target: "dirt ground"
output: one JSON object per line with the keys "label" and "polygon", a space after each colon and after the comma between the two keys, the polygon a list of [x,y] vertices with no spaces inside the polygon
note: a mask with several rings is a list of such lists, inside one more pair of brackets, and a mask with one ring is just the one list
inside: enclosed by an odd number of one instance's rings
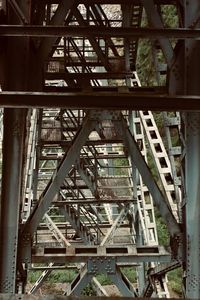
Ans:
{"label": "dirt ground", "polygon": [[[55,284],[49,283],[44,283],[35,294],[36,295],[40,296],[43,295],[53,294],[58,295],[63,295],[63,294],[66,289],[68,285],[69,284],[59,283],[53,283]],[[121,295],[118,289],[115,285],[106,285],[104,287],[109,296],[111,296],[120,297]],[[180,298],[180,296],[176,293],[170,289],[170,296],[173,298]],[[27,285],[26,292],[28,293],[32,286],[29,282]]]}
{"label": "dirt ground", "polygon": [[[44,283],[38,290],[35,294],[36,295],[46,295],[50,294],[63,295],[64,292],[68,285],[69,284],[59,283]],[[32,285],[33,284],[28,283],[26,289],[26,294],[31,289]]]}
{"label": "dirt ground", "polygon": [[[68,285],[67,284],[59,283],[52,284],[50,283],[44,283],[38,290],[38,291],[34,294],[39,296],[44,295],[51,294],[62,295],[63,293],[66,289]],[[112,285],[106,285],[104,287],[106,291],[109,295],[110,296],[120,296],[119,290],[118,290],[116,286]],[[26,292],[28,293],[32,286],[29,282],[27,285]]]}

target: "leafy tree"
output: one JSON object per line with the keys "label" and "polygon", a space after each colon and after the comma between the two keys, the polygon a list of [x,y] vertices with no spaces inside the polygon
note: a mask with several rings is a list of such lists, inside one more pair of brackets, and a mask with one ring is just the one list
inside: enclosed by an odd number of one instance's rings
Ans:
{"label": "leafy tree", "polygon": [[[141,82],[143,86],[154,86],[158,85],[158,80],[155,67],[155,58],[159,64],[164,64],[165,60],[163,55],[156,41],[149,40],[145,39],[140,39],[139,44],[137,58],[137,62],[136,69]],[[173,28],[177,27],[178,23],[177,11],[175,5],[161,5],[159,10],[163,21],[164,27],[169,28]],[[142,18],[142,27],[147,27],[148,24],[147,17],[144,10]],[[166,82],[166,76],[161,76],[159,84],[164,86]],[[174,47],[176,43],[174,39],[171,39],[172,46]]]}

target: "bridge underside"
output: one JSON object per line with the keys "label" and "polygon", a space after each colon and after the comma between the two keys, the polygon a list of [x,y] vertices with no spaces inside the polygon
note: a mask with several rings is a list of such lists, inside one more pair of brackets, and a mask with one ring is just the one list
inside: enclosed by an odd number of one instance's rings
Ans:
{"label": "bridge underside", "polygon": [[[101,274],[109,279],[117,288],[120,296],[142,298],[147,297],[170,298],[167,274],[178,268],[182,278],[182,296],[193,299],[200,298],[200,194],[199,190],[200,170],[200,54],[200,4],[198,0],[40,0],[0,0],[0,149],[1,171],[0,242],[0,299],[30,299],[52,274],[63,274],[66,285],[62,292],[66,296],[83,296],[88,285],[97,296],[110,297],[101,280]],[[27,283],[33,274],[39,274],[30,287]],[[67,284],[66,276],[69,272],[74,274]],[[63,298],[55,295],[52,299]],[[160,234],[161,230],[165,232],[165,236]]]}

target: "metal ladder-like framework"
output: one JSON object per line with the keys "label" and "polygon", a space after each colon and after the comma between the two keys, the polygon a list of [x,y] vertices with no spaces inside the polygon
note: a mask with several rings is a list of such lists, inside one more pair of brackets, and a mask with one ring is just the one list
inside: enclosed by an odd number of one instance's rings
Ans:
{"label": "metal ladder-like framework", "polygon": [[[153,116],[152,112],[148,111],[138,111],[132,121],[134,125],[134,136],[141,150],[141,152],[147,162],[147,152],[146,148],[145,137],[151,150],[154,161],[157,168],[160,179],[167,196],[168,202],[177,221],[179,221],[178,207],[180,199],[180,190],[177,191],[176,178],[176,173],[172,172],[173,160],[171,159],[171,164],[160,134]],[[143,232],[143,237],[147,244],[153,243],[158,244],[153,202],[148,190],[142,182],[141,176],[139,176],[140,186],[140,190],[137,196],[141,199],[138,203],[139,207],[140,220]],[[154,291],[158,297],[164,297],[169,298],[169,291],[167,285],[166,275],[164,272],[161,277],[155,279],[155,281],[147,283],[144,296],[149,298]],[[136,72],[133,82],[133,86],[140,86],[140,82]],[[156,267],[153,263],[151,267]],[[167,130],[169,140],[169,129],[168,132]]]}
{"label": "metal ladder-like framework", "polygon": [[[156,169],[163,189],[166,194],[169,206],[171,209],[177,221],[180,222],[180,216],[178,206],[180,203],[180,189],[177,185],[178,179],[177,175],[176,170],[174,170],[175,165],[175,161],[173,160],[172,155],[169,157],[155,121],[152,112],[148,111],[139,111],[138,113],[143,126],[144,130]],[[141,86],[139,79],[136,72],[134,72],[134,78],[131,83],[135,86]],[[166,129],[168,145],[171,141],[169,128]],[[175,155],[177,151],[180,155],[180,147],[178,148],[174,148],[170,151]],[[176,118],[176,125],[180,124],[178,122],[178,118]],[[180,180],[179,185],[180,187]]]}
{"label": "metal ladder-like framework", "polygon": [[[127,154],[123,151],[116,151],[113,145],[110,147],[111,151],[102,153],[102,145],[100,149],[94,142],[92,147],[85,146],[80,153],[80,158],[74,170],[70,171],[63,184],[61,191],[62,201],[68,199],[86,199],[95,196],[104,194],[104,198],[112,195],[113,198],[118,199],[119,197],[118,191],[121,189],[126,189],[128,198],[135,199],[133,191],[136,183],[137,195],[137,205],[133,205],[130,211],[129,208],[124,216],[122,207],[118,206],[119,218],[113,219],[113,204],[103,204],[104,210],[110,225],[111,226],[102,242],[113,241],[114,236],[122,224],[124,219],[131,213],[134,220],[139,220],[142,238],[142,244],[150,246],[158,244],[157,237],[153,203],[148,190],[144,185],[140,175],[137,182],[132,182],[135,176],[128,174],[122,178],[123,176],[112,176],[108,174],[104,176],[96,174],[97,165],[99,165],[99,171],[109,164],[109,160],[121,157],[128,161]],[[48,181],[56,170],[65,150],[74,138],[81,125],[84,116],[84,112],[59,110],[45,110],[43,114],[41,128],[41,135],[42,147],[39,152],[41,161],[39,173],[39,180],[48,182]],[[160,172],[161,163],[160,154],[157,153],[154,146],[155,142],[153,138],[155,134],[159,135],[158,129],[150,112],[138,112],[133,118],[133,129],[134,137],[144,157],[146,156],[146,148],[145,135],[152,151],[158,170]],[[81,214],[77,215],[76,205],[66,206],[69,209],[63,208],[59,211],[67,218],[75,233],[79,231],[79,235],[84,240],[90,243],[95,240],[91,232],[98,228],[98,223],[91,224],[88,209],[92,211],[92,217],[94,222],[95,212],[92,206],[84,208],[83,203],[81,206],[81,212],[84,217],[83,224],[81,220]],[[169,296],[165,282],[165,277],[163,276],[163,280],[157,280],[152,290],[152,284],[150,290],[155,292],[159,296],[165,292],[165,297]],[[166,169],[161,179],[168,198],[171,195],[168,191],[168,186],[164,180],[170,169]],[[169,162],[161,138],[155,140],[163,150],[165,161]],[[133,82],[134,86],[139,86],[137,74],[133,73]],[[133,241],[137,241],[135,225],[132,227]],[[122,148],[123,144],[117,144],[117,148]],[[83,185],[89,192],[83,192]],[[44,279],[48,277],[49,271],[44,275]],[[119,184],[123,178],[124,186]],[[83,174],[88,179],[83,181]],[[38,279],[39,285],[44,280]],[[104,130],[103,134],[105,139],[106,130]],[[97,130],[96,137],[101,133]],[[94,190],[90,187],[93,186],[88,182],[93,183]],[[100,237],[97,231],[95,237]],[[53,229],[48,226],[51,233]],[[169,187],[173,190],[173,184]],[[96,209],[96,219],[98,214]],[[110,132],[113,130],[111,125]],[[36,290],[37,283],[34,289]],[[149,133],[153,131],[152,135]],[[73,215],[71,212],[73,208]],[[104,147],[106,149],[106,143]],[[168,199],[170,205],[170,200]]]}
{"label": "metal ladder-like framework", "polygon": [[147,138],[149,146],[151,150],[153,159],[158,171],[159,177],[162,184],[166,193],[168,201],[175,218],[179,221],[179,217],[178,212],[177,205],[179,201],[176,197],[174,180],[171,167],[170,161],[159,132],[156,125],[153,115],[150,111],[146,112],[140,110],[139,113]]}
{"label": "metal ladder-like framework", "polygon": [[[134,176],[129,173],[125,173],[128,175],[106,175],[105,177],[106,166],[108,159],[117,159],[120,157],[128,160],[127,154],[122,150],[116,151],[114,145],[109,152],[102,151],[102,146],[94,146],[92,147],[85,146],[80,157],[80,161],[82,161],[82,166],[86,172],[85,174],[90,174],[91,178],[96,177],[97,183],[97,194],[102,195],[102,191],[105,198],[112,196],[116,203],[119,196],[119,192],[122,188],[128,194],[124,197],[135,201],[133,191],[135,182],[133,183]],[[119,206],[119,218],[115,218],[116,222],[112,220],[111,226],[102,242],[103,244],[111,241],[121,225],[128,215],[133,214],[133,219],[138,218],[141,228],[141,233],[143,237],[142,244],[148,246],[153,245],[157,245],[157,238],[153,204],[151,198],[147,189],[140,178],[137,182],[137,205],[133,205],[133,209],[129,207],[124,214],[121,206]],[[61,190],[62,199],[54,200],[65,204],[65,202],[70,200],[72,204],[68,204],[68,208],[70,207],[76,210],[76,205],[73,205],[73,201],[86,201],[92,197],[92,193],[86,193],[82,191],[83,182],[75,167],[75,169],[70,171]],[[47,141],[51,144],[51,147],[44,150],[41,157],[42,159],[47,158],[47,163],[50,159],[51,163],[50,173],[52,173],[53,169],[56,171],[58,160],[62,158],[62,154],[63,150],[62,146],[58,146],[58,141],[56,137],[55,142],[55,149],[52,140]],[[138,115],[133,117],[134,128],[135,132],[134,135],[139,147],[140,147],[143,155],[147,154],[146,153],[143,128],[141,120]],[[88,216],[90,219],[89,209],[90,211],[92,207],[86,206],[82,203],[80,207],[83,217],[84,215],[82,228],[85,226],[91,230],[93,226],[88,221]],[[40,175],[44,171],[43,175],[48,177],[52,174],[45,174],[45,170],[49,172],[46,163],[39,165],[41,166]],[[96,164],[100,166],[97,174],[93,174],[93,167],[90,169],[95,160],[99,162]],[[81,214],[76,219],[76,223],[81,226]],[[69,222],[76,231],[77,229],[73,222]],[[122,144],[117,144],[118,149],[123,149]],[[59,158],[56,152],[59,148],[60,153]],[[94,210],[92,212],[92,216],[96,216]],[[87,239],[89,243],[94,237]],[[159,294],[159,290],[157,287],[157,294]],[[136,235],[133,240],[136,242]],[[87,237],[83,234],[82,238]],[[66,215],[66,209],[63,215]],[[47,274],[43,277],[46,278]],[[110,206],[112,212],[112,206]],[[56,113],[54,113],[55,118]]]}
{"label": "metal ladder-like framework", "polygon": [[22,222],[25,222],[28,218],[30,214],[33,203],[33,185],[32,187],[36,160],[36,150],[37,130],[37,118],[38,120],[37,113],[37,109],[32,109],[31,112],[29,134],[28,140],[27,155],[26,165],[25,176],[25,182],[24,187],[25,185],[23,200],[24,198],[24,202],[22,205]]}
{"label": "metal ladder-like framework", "polygon": [[171,168],[172,174],[174,181],[174,183],[175,195],[178,202],[179,217],[180,221],[182,220],[181,205],[181,193],[181,161],[181,157],[183,152],[180,145],[185,142],[183,140],[180,132],[181,120],[180,113],[176,112],[163,112],[164,125],[166,137],[167,145],[167,152],[169,157]]}
{"label": "metal ladder-like framework", "polygon": [[[137,203],[137,207],[139,215],[140,224],[142,229],[144,244],[149,245],[158,245],[158,241],[156,225],[155,217],[154,212],[154,207],[152,198],[149,192],[147,187],[144,184],[140,175],[138,174],[137,174],[139,178],[138,177],[137,192],[137,196],[138,200]],[[142,155],[143,155],[145,160],[147,161],[147,152],[144,133],[144,129],[143,129],[141,120],[139,116],[139,113],[134,113],[136,114],[133,118],[133,122],[134,126],[133,130],[135,139],[137,142],[141,150]]]}
{"label": "metal ladder-like framework", "polygon": [[[61,218],[65,217],[65,223],[73,233],[77,233],[81,239],[80,243],[94,243],[102,245],[111,243],[115,244],[115,235],[120,234],[121,227],[130,225],[131,221],[130,235],[132,243],[137,243],[143,246],[157,246],[158,242],[154,212],[154,208],[151,196],[140,175],[132,169],[132,174],[129,169],[132,163],[127,165],[125,175],[108,174],[107,169],[115,167],[115,159],[124,159],[128,162],[128,156],[121,142],[110,142],[106,130],[107,125],[111,125],[107,131],[113,140],[112,120],[100,125],[95,131],[95,139],[88,139],[87,143],[93,146],[85,145],[80,152],[80,156],[65,178],[59,193],[55,198],[50,209],[58,209]],[[116,42],[108,38],[100,40],[92,38],[85,40],[68,39],[68,45],[63,37],[60,42],[55,44],[53,48],[58,55],[53,57],[51,61],[58,62],[57,67],[46,74],[48,80],[56,80],[57,76],[62,77],[68,87],[75,87],[84,73],[89,73],[90,81],[85,80],[89,86],[91,82],[94,86],[101,85],[99,80],[93,79],[98,67],[105,71],[115,72],[116,64],[111,64],[117,60],[123,61],[123,57],[119,55]],[[39,180],[45,185],[54,175],[65,151],[74,140],[81,127],[86,112],[73,110],[45,110],[42,117],[41,135],[42,147],[40,144],[39,157],[40,163],[38,167]],[[173,195],[174,191],[173,175],[170,169],[169,160],[151,112],[138,112],[132,117],[133,135],[146,161],[146,141],[148,141],[159,175],[161,171],[160,179],[170,207],[178,219],[175,199]],[[109,20],[100,5],[85,6],[86,14],[77,9],[70,13],[76,20],[68,18],[65,23],[75,22],[82,26],[91,23],[106,25]],[[133,5],[131,23],[133,27],[138,27],[141,20],[142,7],[138,5]],[[155,281],[153,291],[159,296],[168,296],[165,281],[165,275],[162,281]],[[122,69],[122,78],[130,77],[135,88],[140,85],[136,72],[125,71],[125,64]],[[134,66],[137,49],[137,40],[134,40],[129,46],[130,65]],[[55,237],[55,230],[59,233],[56,238],[59,242],[62,235],[60,224],[53,226],[46,219],[46,224],[51,234]],[[76,279],[76,284],[80,283],[83,287],[84,278],[87,278],[87,270],[85,266]],[[89,204],[82,203],[93,199],[102,201],[101,205]],[[125,282],[120,270],[116,270],[116,278]],[[104,203],[103,200],[113,199],[117,205]],[[102,220],[106,220],[109,229],[104,230]],[[126,295],[135,295],[134,288],[132,293],[124,289]],[[111,151],[102,153],[102,147],[106,149],[110,147]],[[69,289],[75,293],[74,281]],[[132,201],[131,205],[125,204],[125,200]],[[116,151],[115,147],[121,148],[122,152]],[[108,51],[112,51],[112,57],[108,56]],[[110,77],[105,72],[105,80]],[[124,199],[124,203],[119,201],[120,197]],[[137,227],[137,222],[140,228],[138,232]],[[68,58],[64,53],[68,51]],[[101,147],[97,146],[100,140]],[[66,238],[68,243],[69,234]],[[143,277],[138,274],[139,279]],[[93,58],[89,53],[93,53]],[[58,56],[60,51],[62,55]],[[141,291],[143,286],[139,287]]]}
{"label": "metal ladder-like framework", "polygon": [[[48,131],[50,126],[46,120],[46,126],[42,127],[42,130],[44,130],[43,139],[47,144],[49,146],[40,151],[42,160],[40,173],[42,180],[50,178],[53,173],[56,169],[59,160],[61,159],[64,148],[59,144],[62,140],[60,133],[61,129],[59,123],[54,122],[60,112],[56,111],[52,112],[45,111],[44,120],[49,118],[52,129],[50,135]],[[137,209],[133,208],[134,219],[136,219],[138,214],[138,218],[140,223],[143,240],[144,245],[156,245],[157,243],[156,224],[155,226],[154,210],[152,200],[147,189],[144,185],[140,176],[137,185]],[[108,161],[108,159],[116,157],[116,158],[121,157],[128,159],[127,155],[122,151],[116,151],[113,146],[109,153],[102,153],[102,148],[94,147],[86,147],[82,152],[83,158],[79,157],[86,175],[90,174],[90,177],[94,179],[93,166],[91,170],[91,165],[93,165],[95,160],[99,160],[99,166],[101,161],[104,160],[104,166]],[[114,179],[115,183],[121,181],[123,176],[112,176],[108,175],[104,176],[97,176],[98,182],[103,182],[104,184],[103,189],[98,183],[97,190],[100,195],[104,190],[104,195],[107,195],[108,191],[112,191],[112,195],[117,196],[117,190],[120,189],[125,188],[129,190],[130,196],[133,200],[133,186],[132,177],[127,173],[125,186],[115,186],[111,183]],[[85,195],[80,188],[82,180],[80,176],[74,179],[73,175],[69,173],[67,178],[65,179],[65,183],[63,187],[68,196],[71,194],[71,199],[81,197],[80,199],[84,199]],[[139,114],[133,117],[134,136],[143,155],[146,156],[146,145],[144,139],[145,135],[144,133],[146,128],[143,125],[141,114]],[[119,218],[116,223],[111,226],[112,229],[108,233],[108,240],[113,237],[113,232],[116,232],[119,227],[123,219]],[[158,295],[163,292],[163,285],[166,290],[166,285],[157,280],[157,285],[154,285],[154,290],[156,290]],[[68,139],[69,135],[63,134],[64,137],[68,137],[64,142],[66,148],[67,143],[71,141],[71,135]],[[81,226],[80,219],[76,218],[77,221],[83,230],[86,225],[85,229],[89,225],[88,222]],[[77,116],[76,113],[71,111],[70,116],[73,116],[76,120]],[[72,187],[76,181],[73,180],[79,180],[75,190]],[[72,127],[65,125],[65,130],[72,130]],[[71,222],[72,227],[77,231],[76,226]],[[108,205],[110,212],[112,212],[112,206]],[[48,162],[51,161],[51,168],[48,167]],[[60,141],[58,139],[57,133],[59,131]],[[93,238],[86,239],[90,242],[94,239]],[[71,118],[70,118],[70,124],[74,123]],[[87,235],[82,234],[83,240]],[[87,211],[88,207],[85,211],[82,211],[83,215]],[[119,145],[117,146],[120,148],[123,146]],[[42,279],[37,281],[41,283]],[[45,274],[44,279],[48,276]],[[53,142],[53,138],[55,138],[54,144]],[[82,205],[82,209],[84,209],[84,205]],[[165,277],[163,277],[163,281],[165,281]],[[74,174],[77,173],[74,169]],[[159,283],[162,286],[159,288]],[[90,191],[90,198],[92,195]],[[166,291],[166,296],[168,295]]]}

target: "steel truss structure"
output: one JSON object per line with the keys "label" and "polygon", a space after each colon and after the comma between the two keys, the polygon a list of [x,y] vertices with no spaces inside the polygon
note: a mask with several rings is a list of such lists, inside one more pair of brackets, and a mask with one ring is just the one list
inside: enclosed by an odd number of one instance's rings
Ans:
{"label": "steel truss structure", "polygon": [[[76,269],[76,276],[63,294],[79,296],[90,282],[98,295],[109,296],[98,280],[98,274],[105,274],[114,282],[123,297],[170,297],[167,282],[167,272],[179,267],[183,269],[183,295],[191,299],[200,298],[200,213],[199,191],[200,167],[200,98],[199,72],[200,2],[196,0],[54,0],[0,0],[0,102],[1,108],[0,115],[2,167],[1,183],[0,246],[0,293],[35,293],[52,271]],[[152,54],[154,72],[157,80],[150,86],[142,86],[138,77],[144,63],[139,57],[140,42],[147,38],[149,50]],[[159,245],[155,213],[155,209],[165,224],[169,233],[169,247],[165,248]],[[27,274],[37,270],[44,271],[29,291],[26,290]],[[135,270],[136,281],[132,284],[124,272],[126,266]],[[170,10],[177,28],[167,28],[166,18]],[[157,123],[155,117],[161,116],[151,111],[162,111],[162,119]]]}

